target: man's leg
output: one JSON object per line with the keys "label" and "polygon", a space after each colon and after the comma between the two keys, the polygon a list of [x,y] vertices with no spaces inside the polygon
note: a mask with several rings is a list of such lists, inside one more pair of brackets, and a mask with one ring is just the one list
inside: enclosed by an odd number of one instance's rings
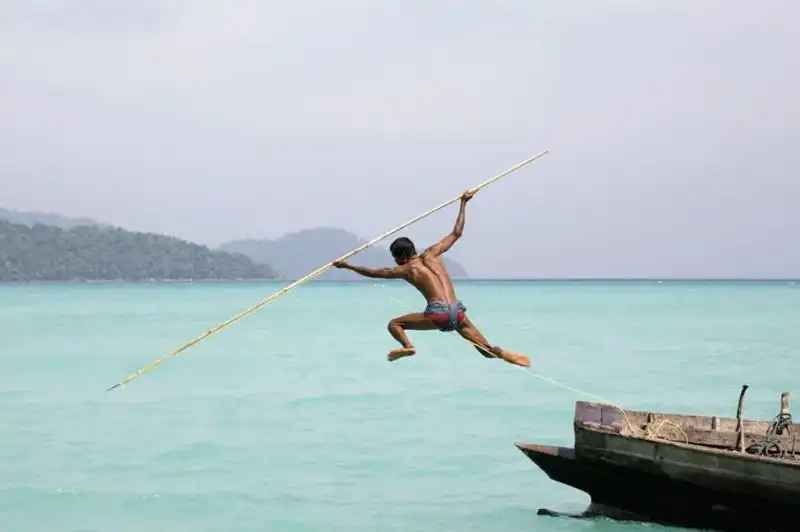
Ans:
{"label": "man's leg", "polygon": [[438,327],[421,313],[411,313],[391,320],[388,325],[388,329],[393,338],[399,342],[403,347],[391,351],[388,356],[388,361],[393,361],[408,356],[414,355],[416,350],[407,337],[405,330],[434,330]]}
{"label": "man's leg", "polygon": [[497,346],[491,346],[486,339],[466,315],[458,331],[461,336],[474,344],[477,350],[484,356],[488,358],[500,358],[510,363],[526,367],[530,366],[530,361],[528,357],[522,354],[508,352]]}

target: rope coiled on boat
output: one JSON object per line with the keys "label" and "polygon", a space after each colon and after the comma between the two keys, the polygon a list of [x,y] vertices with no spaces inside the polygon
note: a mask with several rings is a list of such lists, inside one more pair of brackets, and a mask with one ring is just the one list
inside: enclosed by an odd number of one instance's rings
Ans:
{"label": "rope coiled on boat", "polygon": [[[773,420],[767,431],[763,441],[749,445],[745,450],[749,454],[779,458],[780,459],[797,459],[795,452],[796,433],[793,430],[791,416],[786,414],[778,414]],[[784,429],[788,429],[792,435],[792,443],[791,450],[785,448],[782,442],[776,437]]]}

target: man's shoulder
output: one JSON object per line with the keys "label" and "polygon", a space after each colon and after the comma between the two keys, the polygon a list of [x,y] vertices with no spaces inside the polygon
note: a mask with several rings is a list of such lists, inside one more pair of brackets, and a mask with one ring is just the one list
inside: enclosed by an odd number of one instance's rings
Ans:
{"label": "man's shoulder", "polygon": [[419,256],[420,260],[425,263],[443,263],[442,259],[442,255],[430,250],[427,250]]}
{"label": "man's shoulder", "polygon": [[402,265],[397,265],[391,268],[395,275],[403,277],[407,277],[411,272],[412,268],[410,262]]}

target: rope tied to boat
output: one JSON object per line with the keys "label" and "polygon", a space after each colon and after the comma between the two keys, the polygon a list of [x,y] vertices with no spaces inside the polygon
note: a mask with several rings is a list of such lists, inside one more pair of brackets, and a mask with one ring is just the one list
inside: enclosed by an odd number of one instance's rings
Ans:
{"label": "rope tied to boat", "polygon": [[661,419],[654,429],[650,423],[645,428],[645,438],[656,440],[665,440],[670,441],[674,438],[665,437],[661,436],[661,431],[662,427],[670,425],[679,431],[687,444],[691,443],[689,437],[682,425],[669,419]]}

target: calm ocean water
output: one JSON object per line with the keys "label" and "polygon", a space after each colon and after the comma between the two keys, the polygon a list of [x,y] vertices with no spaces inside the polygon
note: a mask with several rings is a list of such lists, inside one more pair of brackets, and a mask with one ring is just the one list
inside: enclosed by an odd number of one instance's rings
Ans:
{"label": "calm ocean water", "polygon": [[[0,529],[11,531],[452,531],[616,531],[661,530],[654,526],[537,517],[538,507],[580,512],[588,502],[582,494],[549,481],[513,444],[518,441],[571,445],[574,401],[587,398],[534,377],[501,361],[484,359],[455,334],[411,332],[418,356],[388,363],[385,354],[395,346],[384,327],[391,316],[422,308],[422,299],[404,284],[342,283],[305,284],[113,393],[105,388],[281,288],[282,284],[88,285],[0,286]],[[470,314],[491,342],[530,354],[537,373],[629,407],[733,416],[741,384],[750,384],[744,412],[749,417],[774,417],[782,390],[800,396],[796,377],[800,368],[800,282],[460,282],[457,289]]]}

